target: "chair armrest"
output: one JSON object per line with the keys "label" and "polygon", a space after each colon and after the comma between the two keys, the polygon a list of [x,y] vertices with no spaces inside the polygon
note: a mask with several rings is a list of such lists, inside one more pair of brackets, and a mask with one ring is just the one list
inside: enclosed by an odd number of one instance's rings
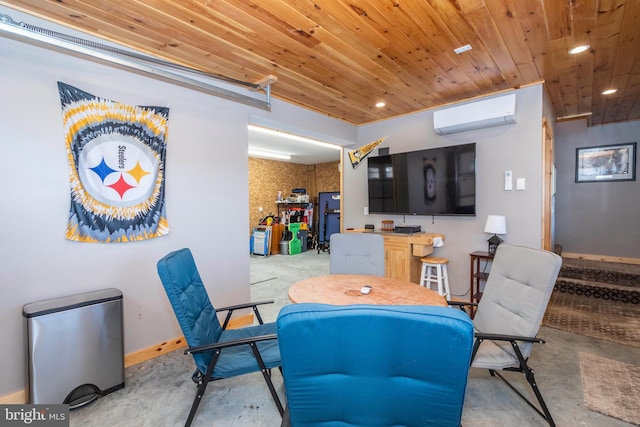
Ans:
{"label": "chair armrest", "polygon": [[227,341],[209,344],[191,348],[185,350],[184,354],[192,354],[210,350],[227,348],[236,346],[249,344],[264,341],[277,339],[277,334],[268,334],[264,335],[246,338]]}
{"label": "chair armrest", "polygon": [[244,303],[231,306],[222,307],[215,310],[217,312],[232,310],[248,308],[258,306],[256,305],[261,305],[275,303],[273,302],[275,301],[271,300],[270,301],[266,301],[254,302]]}
{"label": "chair armrest", "polygon": [[451,306],[460,306],[458,307],[470,306],[477,307],[479,303],[473,302],[457,301],[453,301],[447,300],[447,304]]}
{"label": "chair armrest", "polygon": [[222,325],[222,330],[226,329],[234,310],[239,309],[252,308],[255,315],[260,325],[264,323],[258,309],[258,305],[270,304],[274,302],[272,299],[268,301],[252,302],[239,304],[231,306],[222,307],[215,310],[216,312],[227,311],[226,317]]}
{"label": "chair armrest", "polygon": [[517,341],[533,343],[545,343],[545,341],[536,337],[518,336],[510,335],[475,332],[474,335],[476,339],[472,353],[471,360],[472,365],[481,343],[485,340],[496,341],[509,341],[520,364],[519,372],[527,366],[526,361],[522,353]]}
{"label": "chair armrest", "polygon": [[[457,301],[453,301],[447,300],[447,304],[450,306],[455,306],[455,307],[471,316],[473,315],[474,306],[475,307],[477,307],[478,303],[474,302]],[[470,307],[467,311],[466,307]]]}
{"label": "chair armrest", "polygon": [[536,337],[516,336],[512,335],[496,334],[477,332],[473,335],[477,338],[482,340],[505,341],[519,341],[539,343],[546,343],[543,339]]}

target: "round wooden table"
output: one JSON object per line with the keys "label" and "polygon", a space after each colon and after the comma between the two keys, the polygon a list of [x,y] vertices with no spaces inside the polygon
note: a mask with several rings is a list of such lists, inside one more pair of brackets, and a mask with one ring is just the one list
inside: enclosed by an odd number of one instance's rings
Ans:
{"label": "round wooden table", "polygon": [[[336,305],[370,304],[385,305],[417,305],[448,306],[446,299],[436,292],[414,283],[385,277],[361,275],[337,274],[309,278],[295,283],[289,288],[288,295],[291,301],[295,303],[309,302]],[[372,286],[369,294],[362,294],[360,290],[366,285]]]}

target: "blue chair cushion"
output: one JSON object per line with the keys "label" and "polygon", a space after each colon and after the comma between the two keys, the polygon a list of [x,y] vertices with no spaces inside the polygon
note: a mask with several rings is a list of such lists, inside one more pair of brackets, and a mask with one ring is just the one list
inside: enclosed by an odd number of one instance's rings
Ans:
{"label": "blue chair cushion", "polygon": [[291,426],[403,426],[448,425],[458,427],[460,423],[473,341],[473,326],[468,316],[461,311],[446,307],[357,305],[349,306],[332,306],[320,304],[296,304],[283,307],[277,320],[279,341]]}
{"label": "blue chair cushion", "polygon": [[[212,378],[227,378],[248,373],[260,371],[260,368],[249,345],[243,345],[223,349],[212,374]],[[219,342],[225,342],[239,339],[248,338],[276,333],[276,324],[272,322],[259,325],[236,329],[229,329],[222,332]],[[274,368],[281,366],[278,342],[276,339],[260,342],[257,345],[264,362],[267,369]],[[206,372],[206,364],[204,367],[198,366],[202,373]]]}
{"label": "blue chair cushion", "polygon": [[[190,348],[211,344],[275,333],[277,326],[273,323],[229,330],[223,330],[197,269],[192,253],[187,247],[170,253],[161,259],[157,264],[158,273],[182,331]],[[223,349],[214,369],[212,378],[226,378],[260,370],[249,344]],[[260,342],[258,346],[267,368],[280,367],[280,356],[276,339]],[[209,350],[192,354],[198,370],[205,374],[213,352]]]}

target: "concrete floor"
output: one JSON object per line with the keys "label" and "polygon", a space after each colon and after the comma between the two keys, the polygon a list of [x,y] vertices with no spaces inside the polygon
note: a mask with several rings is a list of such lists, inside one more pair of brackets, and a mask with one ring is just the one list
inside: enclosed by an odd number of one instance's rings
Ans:
{"label": "concrete floor", "polygon": [[[176,351],[126,369],[125,389],[115,392],[71,413],[70,426],[175,426],[184,424],[195,393],[195,387],[190,378],[194,365],[190,356],[184,355],[182,351]],[[529,362],[536,371],[536,378],[542,393],[558,426],[630,426],[630,424],[591,411],[584,406],[579,364],[579,352],[587,352],[628,363],[636,363],[640,358],[640,348],[630,347],[543,327],[539,334],[548,343],[535,347]],[[229,427],[260,426],[280,426],[280,417],[260,373],[210,383],[195,419],[193,426],[222,426]],[[545,422],[499,379],[490,377],[486,370],[471,369],[462,421],[464,427],[527,426],[545,426]],[[252,257],[251,264],[252,301],[273,299],[276,303],[260,311],[266,321],[274,321],[281,307],[289,302],[286,289],[293,283],[304,278],[328,273],[328,254],[309,251],[298,255],[288,256]],[[530,389],[522,374],[507,374],[528,396]],[[284,402],[283,379],[278,371],[273,372],[273,381]]]}

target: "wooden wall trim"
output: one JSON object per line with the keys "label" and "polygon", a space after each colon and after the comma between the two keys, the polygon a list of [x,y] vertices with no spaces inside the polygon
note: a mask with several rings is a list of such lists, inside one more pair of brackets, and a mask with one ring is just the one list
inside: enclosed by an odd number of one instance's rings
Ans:
{"label": "wooden wall trim", "polygon": [[[180,337],[143,349],[125,356],[124,361],[125,368],[127,368],[162,355],[172,351],[186,347],[186,341],[182,335]],[[230,319],[227,329],[234,329],[249,325],[253,322],[253,314],[248,314],[248,315]]]}
{"label": "wooden wall trim", "polygon": [[168,353],[175,350],[186,347],[186,341],[182,335],[180,337],[140,350],[136,352],[125,355],[124,360],[124,367],[128,368],[143,362]]}
{"label": "wooden wall trim", "polygon": [[610,256],[596,255],[584,254],[570,253],[562,252],[562,258],[579,259],[597,261],[609,262],[629,264],[640,265],[640,259],[636,258],[631,258]]}
{"label": "wooden wall trim", "polygon": [[26,403],[26,390],[22,390],[6,395],[0,397],[0,404],[22,404]]}
{"label": "wooden wall trim", "polygon": [[[182,335],[174,339],[125,355],[124,360],[124,365],[125,369],[148,360],[158,357],[172,351],[186,347],[186,341]],[[25,404],[27,399],[27,394],[26,390],[20,390],[6,395],[0,396],[0,404]],[[238,317],[229,321],[228,329],[233,329],[249,325],[253,323],[253,313],[247,315]]]}

